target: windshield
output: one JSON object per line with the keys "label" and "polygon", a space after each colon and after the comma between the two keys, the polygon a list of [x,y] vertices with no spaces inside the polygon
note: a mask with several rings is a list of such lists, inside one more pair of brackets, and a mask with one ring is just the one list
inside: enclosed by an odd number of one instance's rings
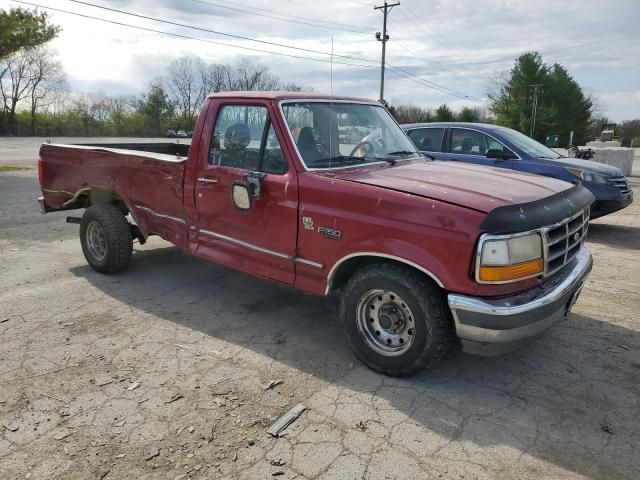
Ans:
{"label": "windshield", "polygon": [[392,163],[396,160],[420,155],[413,144],[390,116],[384,108],[376,105],[325,101],[297,101],[282,103],[282,109],[289,129],[304,163],[309,168],[328,168],[383,161]]}
{"label": "windshield", "polygon": [[504,138],[514,144],[518,148],[531,156],[539,158],[556,159],[563,157],[547,147],[525,135],[517,131],[506,128],[500,128],[500,133]]}

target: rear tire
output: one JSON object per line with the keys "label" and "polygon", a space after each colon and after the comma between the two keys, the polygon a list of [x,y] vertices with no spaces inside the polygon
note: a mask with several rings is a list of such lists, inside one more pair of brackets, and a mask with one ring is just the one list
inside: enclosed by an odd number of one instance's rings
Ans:
{"label": "rear tire", "polygon": [[131,227],[120,209],[110,204],[90,206],[85,212],[80,223],[80,237],[83,253],[90,266],[95,270],[101,273],[116,273],[125,269],[130,261],[133,247]]}
{"label": "rear tire", "polygon": [[345,287],[340,304],[340,318],[351,348],[356,356],[371,369],[390,376],[400,377],[413,375],[424,369],[435,366],[455,342],[453,323],[443,292],[421,273],[401,265],[389,263],[367,265],[352,276]]}

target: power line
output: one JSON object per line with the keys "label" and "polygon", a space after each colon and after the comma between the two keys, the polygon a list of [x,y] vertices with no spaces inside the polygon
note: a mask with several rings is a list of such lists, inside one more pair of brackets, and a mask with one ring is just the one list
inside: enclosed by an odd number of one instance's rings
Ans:
{"label": "power line", "polygon": [[[16,3],[49,10],[102,22],[153,33],[218,45],[257,52],[324,63],[331,63],[331,59],[323,59],[272,51],[254,47],[241,46],[209,39],[200,38],[129,24],[123,22],[96,17],[86,14],[47,6],[22,0],[10,0]],[[421,78],[394,65],[387,63],[388,67],[396,71],[395,73],[416,83],[460,98],[469,98],[467,95],[452,91],[442,86]],[[381,68],[376,65],[365,65],[356,63],[333,60],[334,64],[366,68]],[[149,20],[165,23],[176,24],[171,22],[126,12],[122,13],[145,18]],[[274,44],[278,46],[287,46],[279,44],[228,34],[233,37],[254,41],[259,43]],[[374,62],[378,61],[364,58],[333,54],[342,58]],[[302,50],[331,57],[331,53],[307,49]],[[185,26],[189,28],[207,31],[196,27]],[[94,6],[85,2],[75,1],[75,3],[81,3]],[[104,7],[97,7],[109,10],[115,10]],[[289,48],[302,49],[296,47]]]}
{"label": "power line", "polygon": [[[126,15],[180,27],[219,35],[259,43],[306,52],[330,56],[330,53],[316,50],[273,42],[265,40],[260,40],[245,36],[218,31],[157,18],[104,6],[78,0],[67,0],[70,2]],[[359,57],[337,54],[333,55],[337,57],[368,62],[378,62],[375,60]]]}
{"label": "power line", "polygon": [[[233,34],[218,31],[155,18],[144,15],[103,6],[79,0],[67,0],[71,2],[135,17],[158,22],[205,32],[217,34],[264,44],[282,47],[332,57],[331,53],[301,47],[297,47],[264,40],[260,40],[249,37]],[[444,93],[450,93],[460,98],[473,98],[463,93],[457,92],[432,82],[420,79],[428,83],[431,87]],[[334,54],[332,56],[352,60],[371,62],[378,62],[375,60],[355,56],[340,54]],[[387,64],[391,67],[410,76],[420,78],[415,75],[391,64]],[[325,60],[325,62],[330,62],[330,60]]]}
{"label": "power line", "polygon": [[[107,23],[139,30],[191,40],[234,48],[287,57],[307,60],[325,63],[330,63],[331,59],[322,59],[278,52],[253,47],[241,46],[213,40],[200,38],[139,26],[113,20],[110,20],[80,13],[38,4],[21,0],[10,0],[16,3],[41,8],[57,12]],[[334,61],[332,63],[365,68],[380,68],[376,65],[365,65],[346,62]]]}
{"label": "power line", "polygon": [[[285,14],[277,13],[274,15],[266,9],[259,9],[255,7],[250,7],[254,10],[260,10],[267,13],[260,13],[256,11],[247,10],[243,9],[219,4],[219,3],[202,0],[191,0],[197,3],[203,4],[219,8],[235,11],[257,16],[293,23],[331,30],[336,30],[365,35],[363,34],[370,34],[360,27],[355,27],[347,25],[337,24],[333,24],[337,26],[325,25],[320,25],[318,22],[330,24],[331,22],[318,21],[302,17],[296,17],[287,15],[298,19],[284,18]],[[354,30],[353,28],[358,28],[358,30]]]}
{"label": "power line", "polygon": [[[400,13],[416,27],[427,35],[434,35],[437,37],[444,38],[435,31],[431,29],[429,31],[425,30],[422,25],[415,20],[411,18],[402,11]],[[453,73],[448,74],[471,86],[479,89],[484,90],[485,87],[474,82],[472,80],[463,78]],[[440,62],[432,59],[428,60],[424,57],[420,56],[424,61],[442,67],[444,65]],[[407,10],[419,21],[420,21],[419,17],[410,9],[407,6]],[[441,41],[436,38],[436,40],[450,50],[452,48],[448,47]],[[444,69],[441,68],[440,72],[446,71],[446,68]],[[455,48],[452,44],[448,43],[451,47]],[[459,50],[457,51],[462,54]]]}

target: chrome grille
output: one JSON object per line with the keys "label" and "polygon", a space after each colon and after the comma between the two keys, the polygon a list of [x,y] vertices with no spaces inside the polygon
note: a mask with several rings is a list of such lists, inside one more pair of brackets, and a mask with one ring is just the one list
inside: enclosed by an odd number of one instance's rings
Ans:
{"label": "chrome grille", "polygon": [[608,182],[613,185],[619,188],[622,194],[625,195],[630,193],[631,191],[626,177],[624,176],[620,176],[622,177],[612,177],[608,178]]}
{"label": "chrome grille", "polygon": [[555,225],[543,229],[545,248],[545,274],[550,275],[556,272],[572,260],[579,250],[583,243],[587,233],[589,217],[590,212],[588,208],[581,212]]}

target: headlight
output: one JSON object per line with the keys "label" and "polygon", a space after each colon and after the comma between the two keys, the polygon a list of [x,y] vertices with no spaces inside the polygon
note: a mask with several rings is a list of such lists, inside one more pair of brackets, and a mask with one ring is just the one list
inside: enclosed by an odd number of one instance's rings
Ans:
{"label": "headlight", "polygon": [[521,235],[506,235],[502,236],[490,235],[485,235],[480,238],[476,274],[476,278],[481,283],[500,283],[509,282],[538,275],[544,273],[544,261],[541,235],[536,233]]}
{"label": "headlight", "polygon": [[581,179],[581,180],[596,183],[600,183],[604,184],[608,183],[608,177],[600,174],[585,170],[578,169],[574,168],[567,168],[567,171],[573,175]]}

